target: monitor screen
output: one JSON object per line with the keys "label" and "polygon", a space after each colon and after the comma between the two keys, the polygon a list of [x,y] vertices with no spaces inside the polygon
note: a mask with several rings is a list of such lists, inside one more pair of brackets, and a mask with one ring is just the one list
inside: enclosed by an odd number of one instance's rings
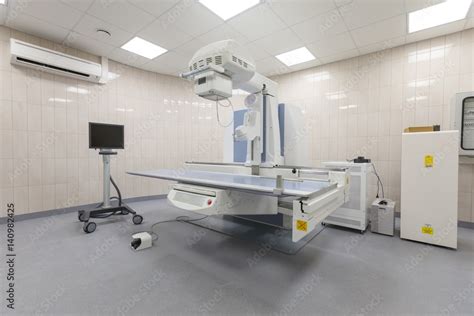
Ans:
{"label": "monitor screen", "polygon": [[124,125],[118,125],[98,123],[89,122],[89,148],[94,149],[124,149]]}

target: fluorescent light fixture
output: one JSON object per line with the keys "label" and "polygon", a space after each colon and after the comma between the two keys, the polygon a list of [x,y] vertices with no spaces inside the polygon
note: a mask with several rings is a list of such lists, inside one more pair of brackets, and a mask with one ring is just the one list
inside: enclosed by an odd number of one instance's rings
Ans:
{"label": "fluorescent light fixture", "polygon": [[7,5],[7,0],[0,0],[0,5]]}
{"label": "fluorescent light fixture", "polygon": [[411,33],[430,28],[449,23],[460,20],[465,18],[471,5],[472,0],[447,0],[441,3],[418,10],[419,11],[410,12],[408,17],[409,27],[409,33]]}
{"label": "fluorescent light fixture", "polygon": [[199,0],[199,2],[224,20],[227,20],[239,14],[260,3],[260,0]]}
{"label": "fluorescent light fixture", "polygon": [[134,37],[134,38],[122,46],[121,48],[128,51],[139,55],[149,59],[153,59],[167,52],[167,50],[159,46],[138,37]]}
{"label": "fluorescent light fixture", "polygon": [[292,66],[298,64],[310,61],[315,59],[315,56],[305,47],[301,47],[301,48],[290,51],[276,56],[281,62],[288,66]]}

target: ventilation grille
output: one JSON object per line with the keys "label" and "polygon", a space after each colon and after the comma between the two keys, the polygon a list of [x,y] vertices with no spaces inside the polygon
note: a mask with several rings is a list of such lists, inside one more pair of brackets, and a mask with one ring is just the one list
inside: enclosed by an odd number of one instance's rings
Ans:
{"label": "ventilation grille", "polygon": [[239,58],[235,57],[237,56],[232,56],[232,61],[236,63],[245,68],[248,68],[248,64],[244,61]]}
{"label": "ventilation grille", "polygon": [[200,60],[194,63],[189,67],[190,71],[196,70],[204,67],[205,66],[212,64],[218,65],[222,65],[223,61],[223,59],[221,55],[217,55],[219,56],[209,57],[208,57],[204,60]]}
{"label": "ventilation grille", "polygon": [[88,74],[75,71],[68,69],[47,64],[28,59],[20,57],[17,57],[16,60],[25,64],[35,65],[38,66],[52,70],[67,73],[86,78],[92,77]]}

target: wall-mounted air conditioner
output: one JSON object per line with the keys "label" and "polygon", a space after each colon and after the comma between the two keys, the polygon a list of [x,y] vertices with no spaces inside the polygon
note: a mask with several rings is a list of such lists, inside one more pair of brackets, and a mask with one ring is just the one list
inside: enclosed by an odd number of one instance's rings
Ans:
{"label": "wall-mounted air conditioner", "polygon": [[102,64],[95,63],[59,52],[48,49],[11,38],[10,42],[11,62],[13,64],[24,66],[59,75],[88,81],[98,83],[106,83],[108,67],[106,58],[102,58]]}

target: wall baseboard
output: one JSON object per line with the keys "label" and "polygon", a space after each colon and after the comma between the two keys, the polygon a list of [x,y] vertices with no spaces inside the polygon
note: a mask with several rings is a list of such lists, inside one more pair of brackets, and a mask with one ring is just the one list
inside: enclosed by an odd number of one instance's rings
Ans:
{"label": "wall baseboard", "polygon": [[[26,220],[39,218],[76,212],[80,210],[89,209],[96,207],[98,203],[93,203],[95,204],[90,204],[59,209],[50,210],[31,213],[25,214],[15,215],[15,222]],[[146,201],[166,198],[166,195],[154,195],[148,196],[139,197],[124,199],[123,201],[126,203],[130,203]],[[7,221],[7,217],[0,217],[0,224],[5,224]]]}

